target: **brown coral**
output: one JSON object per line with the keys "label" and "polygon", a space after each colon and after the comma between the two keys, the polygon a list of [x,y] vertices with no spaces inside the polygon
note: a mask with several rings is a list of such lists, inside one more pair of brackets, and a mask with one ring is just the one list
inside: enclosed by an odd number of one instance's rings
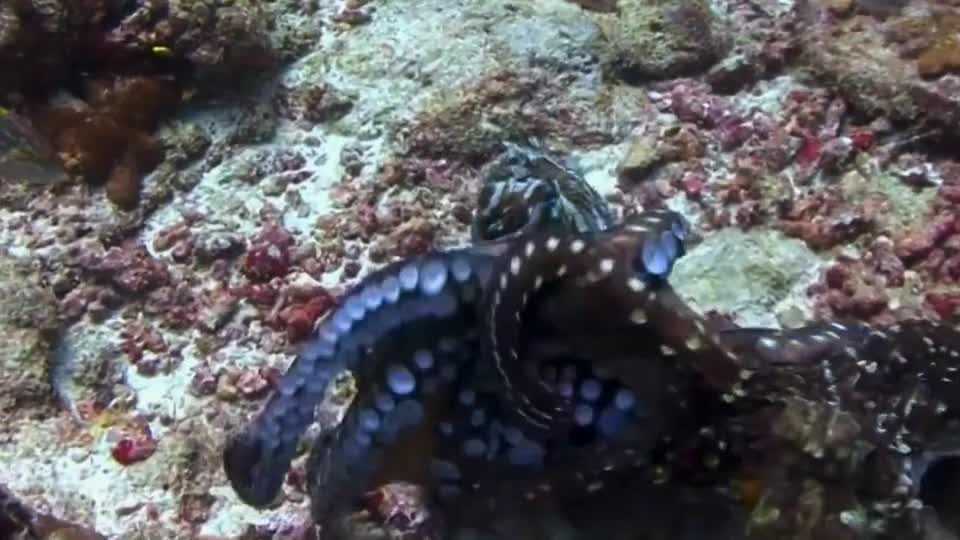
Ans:
{"label": "brown coral", "polygon": [[39,108],[29,115],[39,131],[47,137],[68,173],[92,185],[105,184],[108,198],[120,208],[133,209],[139,201],[140,183],[142,176],[154,168],[163,158],[162,147],[149,135],[160,119],[170,114],[180,102],[180,93],[176,84],[171,80],[131,77],[105,81],[97,81],[90,84],[91,91],[87,102],[76,101],[70,104]]}
{"label": "brown coral", "polygon": [[[253,78],[278,65],[279,57],[270,40],[268,23],[257,4],[244,2],[152,0],[117,2],[110,0],[17,0],[0,4],[0,105],[25,113],[50,141],[69,173],[93,185],[105,184],[108,198],[122,209],[137,207],[141,178],[158,164],[163,157],[160,145],[150,137],[159,122],[174,113],[186,88],[214,87],[219,82],[245,75]],[[48,100],[65,92],[78,101],[65,106],[48,104]]]}

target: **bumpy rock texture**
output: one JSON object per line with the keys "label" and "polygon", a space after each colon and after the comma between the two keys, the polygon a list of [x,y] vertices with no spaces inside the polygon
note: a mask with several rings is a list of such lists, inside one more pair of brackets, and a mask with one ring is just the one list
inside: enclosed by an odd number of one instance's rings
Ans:
{"label": "bumpy rock texture", "polygon": [[51,385],[50,366],[59,336],[58,303],[52,292],[37,283],[24,264],[5,253],[0,258],[0,414],[8,421],[15,417],[26,416],[33,417],[50,415],[54,410],[54,392]]}
{"label": "bumpy rock texture", "polygon": [[719,26],[721,21],[717,18],[706,0],[676,1],[620,0],[618,14],[599,14],[596,18],[609,43],[608,64],[621,75],[632,80],[653,80],[695,73],[708,67],[724,55],[724,50],[728,45],[728,37]]}

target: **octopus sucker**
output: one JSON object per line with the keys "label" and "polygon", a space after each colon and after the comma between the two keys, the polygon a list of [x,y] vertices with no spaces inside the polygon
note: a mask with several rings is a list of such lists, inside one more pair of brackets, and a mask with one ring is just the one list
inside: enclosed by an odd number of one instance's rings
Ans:
{"label": "octopus sucker", "polygon": [[[504,414],[502,400],[497,392],[477,390],[472,386],[463,386],[454,399],[453,414],[438,426],[438,446],[433,465],[435,491],[460,524],[478,525],[489,521],[492,509],[501,514],[522,511],[541,505],[545,499],[552,501],[573,500],[603,484],[605,479],[642,466],[645,449],[652,446],[651,434],[659,420],[652,417],[655,406],[644,402],[631,390],[613,379],[604,378],[574,362],[561,361],[544,365],[542,375],[574,403],[571,429],[555,440],[539,441],[527,437],[523,429]],[[468,377],[465,382],[476,384],[476,377]]]}
{"label": "octopus sucker", "polygon": [[[662,282],[683,250],[683,243],[689,232],[683,217],[670,211],[658,209],[639,214],[623,225],[599,233],[581,234],[568,234],[562,242],[553,233],[534,235],[516,244],[494,263],[493,273],[500,276],[500,295],[489,297],[483,304],[486,311],[481,320],[490,321],[487,331],[481,335],[481,357],[495,361],[510,401],[517,409],[519,418],[535,431],[541,427],[535,419],[549,419],[549,411],[562,411],[560,423],[551,423],[551,430],[564,430],[568,427],[562,423],[574,420],[566,402],[527,374],[522,362],[511,362],[509,352],[518,350],[525,329],[518,323],[528,305],[560,288],[566,283],[574,283],[583,278],[587,279],[585,286],[591,289],[601,289],[606,281],[627,274],[652,282]],[[639,222],[649,225],[639,233],[633,225]],[[545,431],[537,437],[550,437]],[[525,249],[532,242],[534,249]]]}
{"label": "octopus sucker", "polygon": [[[308,482],[312,513],[320,523],[333,523],[340,516],[350,511],[364,493],[380,485],[400,481],[424,484],[429,480],[429,459],[434,447],[432,428],[446,413],[446,395],[427,384],[416,384],[412,368],[388,369],[384,380],[370,385],[354,400],[341,423],[332,433],[321,436],[311,451]],[[423,364],[426,356],[416,353],[409,363],[413,365]]]}
{"label": "octopus sucker", "polygon": [[[413,329],[416,325],[449,326],[453,339],[465,339],[475,325],[475,305],[463,301],[465,289],[484,286],[481,281],[488,275],[489,256],[459,249],[398,262],[368,276],[349,291],[303,346],[291,365],[281,378],[276,391],[250,426],[230,440],[224,449],[224,466],[227,476],[240,498],[252,506],[266,506],[277,496],[302,434],[313,420],[315,408],[324,397],[331,381],[344,370],[352,370],[361,390],[384,366],[398,368],[384,359],[387,355],[369,353],[388,342],[412,333],[418,336],[429,335],[433,328]],[[405,374],[396,370],[386,382],[403,383]]]}

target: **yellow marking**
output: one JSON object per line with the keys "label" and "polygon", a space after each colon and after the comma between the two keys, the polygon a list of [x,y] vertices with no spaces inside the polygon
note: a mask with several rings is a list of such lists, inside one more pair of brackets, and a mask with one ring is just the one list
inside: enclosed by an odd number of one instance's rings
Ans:
{"label": "yellow marking", "polygon": [[150,51],[155,55],[160,56],[164,56],[164,57],[172,55],[172,51],[169,47],[163,46],[153,46]]}

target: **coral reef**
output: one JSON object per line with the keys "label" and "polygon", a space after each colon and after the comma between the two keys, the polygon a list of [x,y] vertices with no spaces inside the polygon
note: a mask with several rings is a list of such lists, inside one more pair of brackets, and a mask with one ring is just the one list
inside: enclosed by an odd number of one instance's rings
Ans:
{"label": "coral reef", "polygon": [[[960,178],[955,148],[960,122],[960,76],[949,62],[920,64],[958,8],[955,3],[916,0],[641,2],[463,0],[298,2],[0,0],[0,105],[27,121],[12,131],[22,141],[36,135],[45,156],[9,182],[6,130],[0,118],[0,176],[4,176],[0,244],[18,268],[3,272],[2,284],[45,315],[5,322],[12,364],[0,368],[4,391],[0,479],[30,506],[112,537],[291,539],[313,530],[307,502],[306,455],[295,456],[276,507],[249,509],[230,490],[219,463],[223,443],[275,389],[296,348],[354,285],[395,259],[464,245],[488,168],[502,159],[509,144],[535,145],[582,176],[616,208],[616,215],[664,203],[690,217],[704,237],[678,264],[670,281],[684,299],[724,324],[795,326],[813,319],[861,318],[880,326],[915,317],[956,323],[960,302],[957,292]],[[755,473],[735,487],[761,522],[770,508],[799,516],[778,479]],[[657,516],[676,515],[675,530],[700,536],[722,528],[687,506],[674,511],[663,497],[631,491],[637,504]],[[388,536],[391,515],[411,523],[417,509],[408,498],[371,495],[366,507],[370,536]],[[576,513],[576,528],[603,538],[624,509],[610,504]],[[346,378],[322,407],[310,434],[336,426],[352,385]],[[824,482],[790,478],[816,510]],[[117,213],[99,188],[111,181],[112,198],[137,209]],[[738,292],[729,277],[737,271],[753,278]],[[244,76],[266,76],[268,85],[247,85]],[[86,182],[62,182],[65,167]],[[560,538],[563,525],[537,534]],[[526,163],[531,179],[542,172]]]}

